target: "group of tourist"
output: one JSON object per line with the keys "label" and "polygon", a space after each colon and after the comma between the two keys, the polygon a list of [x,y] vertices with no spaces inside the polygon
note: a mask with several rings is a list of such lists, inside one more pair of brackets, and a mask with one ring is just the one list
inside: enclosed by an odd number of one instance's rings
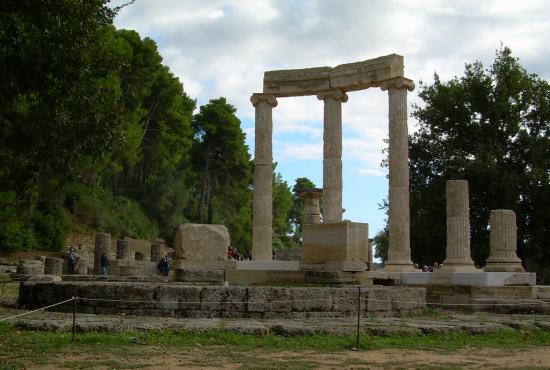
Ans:
{"label": "group of tourist", "polygon": [[[422,268],[422,272],[434,272],[434,271],[443,267],[443,263],[438,264],[437,262],[434,262],[433,266],[424,265]],[[420,269],[419,265],[416,263],[415,262],[414,266],[416,269]]]}
{"label": "group of tourist", "polygon": [[235,247],[231,246],[228,249],[228,259],[231,260],[236,260],[240,261],[251,260],[251,255],[249,251],[239,252]]}

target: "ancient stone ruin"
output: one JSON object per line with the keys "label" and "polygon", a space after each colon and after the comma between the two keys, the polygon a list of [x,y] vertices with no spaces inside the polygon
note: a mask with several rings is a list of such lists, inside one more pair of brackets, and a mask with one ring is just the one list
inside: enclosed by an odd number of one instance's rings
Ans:
{"label": "ancient stone ruin", "polygon": [[[51,258],[40,261],[23,261],[17,268],[17,277],[61,275],[62,281],[30,281],[21,284],[20,304],[31,309],[72,297],[75,291],[81,297],[95,299],[79,301],[79,310],[92,313],[120,313],[193,317],[214,317],[295,318],[351,316],[355,310],[357,289],[349,285],[360,286],[365,306],[362,314],[384,316],[415,313],[426,307],[426,302],[471,304],[474,309],[491,309],[487,301],[498,303],[500,299],[517,299],[517,306],[506,304],[507,310],[544,310],[543,306],[536,306],[540,300],[550,298],[549,290],[536,285],[536,274],[524,272],[516,252],[517,240],[515,214],[509,210],[491,210],[490,256],[484,270],[475,268],[470,253],[470,227],[468,182],[463,180],[449,180],[446,185],[446,258],[441,269],[432,273],[425,273],[415,269],[411,260],[408,157],[407,94],[414,89],[414,83],[404,76],[403,56],[393,54],[369,60],[337,66],[264,72],[263,92],[253,94],[251,99],[256,115],[255,138],[252,261],[227,260],[231,241],[227,228],[222,225],[181,224],[175,232],[175,250],[171,250],[160,241],[143,241],[127,238],[116,240],[116,251],[111,251],[111,234],[97,233],[92,256],[87,263],[83,256],[77,275],[62,275],[59,259]],[[367,224],[342,221],[342,104],[348,100],[347,92],[375,87],[388,92],[389,116],[389,238],[388,260],[383,271],[371,271],[372,255]],[[273,169],[272,146],[272,113],[278,98],[313,95],[324,103],[323,189],[300,189],[299,194],[304,199],[303,248],[284,255],[284,259],[272,260],[272,183]],[[169,276],[158,276],[157,263],[167,254],[174,258]],[[104,252],[111,258],[109,276],[100,276],[100,258]],[[319,207],[322,198],[324,207],[322,215]],[[85,276],[87,268],[92,275]]]}
{"label": "ancient stone ruin", "polygon": [[323,196],[324,205],[323,223],[305,225],[303,238],[304,250],[304,259],[314,263],[334,261],[361,261],[366,263],[368,259],[368,224],[342,223],[342,104],[348,100],[347,92],[377,87],[389,93],[389,210],[390,238],[389,257],[385,267],[389,270],[396,271],[414,270],[410,255],[409,216],[408,136],[407,127],[407,92],[414,90],[414,82],[404,77],[403,56],[392,54],[374,59],[331,67],[273,71],[265,72],[263,92],[252,94],[251,101],[256,110],[254,174],[253,243],[252,254],[253,260],[272,260],[272,109],[277,106],[277,98],[310,95],[315,95],[324,103]]}

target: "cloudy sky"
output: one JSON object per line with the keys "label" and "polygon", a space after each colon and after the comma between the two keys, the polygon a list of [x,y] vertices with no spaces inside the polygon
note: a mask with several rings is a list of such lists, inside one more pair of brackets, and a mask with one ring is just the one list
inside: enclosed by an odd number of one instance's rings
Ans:
{"label": "cloudy sky", "polygon": [[[508,0],[491,1],[475,0],[432,1],[394,0],[149,0],[136,0],[134,4],[123,9],[115,20],[116,27],[136,30],[144,37],[150,37],[156,41],[164,62],[183,83],[186,92],[201,105],[222,95],[236,107],[252,153],[254,138],[254,111],[249,99],[252,93],[262,91],[263,72],[267,70],[330,66],[363,60],[393,53],[405,56],[405,75],[417,82],[431,83],[435,71],[443,80],[462,75],[465,62],[480,60],[488,67],[501,43],[509,47],[527,70],[550,80],[550,1]],[[353,221],[371,223],[370,234],[374,234],[384,226],[384,214],[377,206],[387,195],[386,169],[380,167],[387,134],[387,94],[378,89],[349,93],[349,101],[343,105],[344,209],[344,217]],[[323,104],[314,97],[282,98],[273,113],[274,127],[274,161],[278,162],[278,169],[291,187],[297,177],[308,177],[322,188],[322,136]],[[415,91],[408,96],[411,103],[419,103]],[[409,132],[415,131],[415,121],[409,118]],[[117,0],[112,5],[124,3]]]}

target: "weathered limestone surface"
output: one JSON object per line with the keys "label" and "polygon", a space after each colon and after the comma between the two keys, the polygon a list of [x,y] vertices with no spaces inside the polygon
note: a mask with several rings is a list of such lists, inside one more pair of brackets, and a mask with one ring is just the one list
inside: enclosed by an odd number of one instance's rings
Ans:
{"label": "weathered limestone surface", "polygon": [[303,200],[303,224],[320,224],[320,200],[323,193],[323,189],[297,189],[297,193]]}
{"label": "weathered limestone surface", "polygon": [[44,263],[44,274],[53,275],[62,275],[63,259],[59,258],[51,257],[46,257]]}
{"label": "weathered limestone surface", "polygon": [[388,91],[389,101],[389,240],[388,259],[385,266],[389,270],[404,271],[413,270],[410,251],[410,219],[409,196],[408,149],[407,110],[407,90],[414,90],[414,84],[410,80],[403,78],[399,78],[384,82],[381,88]]}
{"label": "weathered limestone surface", "polygon": [[119,260],[126,260],[133,259],[132,252],[130,248],[130,244],[128,240],[117,240],[117,244],[116,259]]}
{"label": "weathered limestone surface", "polygon": [[158,262],[162,259],[163,255],[163,247],[161,243],[159,242],[155,242],[151,245],[150,254],[150,261],[153,262]]}
{"label": "weathered limestone surface", "polygon": [[343,186],[342,173],[342,110],[341,105],[348,100],[347,95],[340,90],[334,90],[318,95],[318,99],[324,101],[323,167],[323,198],[324,202],[323,217],[323,222],[342,222],[342,190]]}
{"label": "weathered limestone surface", "polygon": [[94,252],[94,275],[101,275],[101,258],[104,252],[109,258],[111,254],[111,234],[107,233],[98,233],[96,236]]}
{"label": "weathered limestone surface", "polygon": [[227,258],[228,249],[230,242],[229,234],[227,229],[224,225],[188,224],[179,225],[176,231],[175,240],[176,258],[193,261],[225,261]]}
{"label": "weathered limestone surface", "polygon": [[517,239],[516,216],[514,212],[510,210],[491,210],[490,217],[490,255],[486,262],[485,271],[524,271],[521,262],[516,253],[517,245]]}
{"label": "weathered limestone surface", "polygon": [[351,91],[360,90],[380,85],[383,81],[398,77],[402,77],[404,73],[403,57],[396,54],[392,54],[359,62],[343,64],[333,68],[329,67],[323,67],[300,69],[270,71],[264,72],[264,82],[263,93],[272,94],[278,97],[308,95],[315,95],[328,90],[339,88],[345,91]]}
{"label": "weathered limestone surface", "polygon": [[515,286],[536,286],[536,274],[525,272],[484,272],[481,270],[476,270],[479,272],[441,272],[440,270],[437,272],[429,273],[423,272],[401,273],[401,281],[402,285],[421,286],[433,285],[444,286],[467,286],[492,287]]}
{"label": "weathered limestone surface", "polygon": [[21,260],[16,268],[16,274],[21,275],[44,275],[44,262],[37,260]]}
{"label": "weathered limestone surface", "polygon": [[265,94],[252,94],[251,101],[255,109],[255,142],[254,175],[253,216],[253,235],[252,258],[255,260],[272,260],[272,254],[272,157],[272,108],[277,105],[277,101],[273,95]]}
{"label": "weathered limestone surface", "polygon": [[446,258],[442,270],[447,271],[475,271],[474,263],[470,254],[470,233],[469,210],[468,181],[463,180],[450,180],[446,182],[446,213],[447,217],[446,232],[447,241],[446,252]]}
{"label": "weathered limestone surface", "polygon": [[[296,318],[321,317],[346,317],[356,315],[358,289],[354,288],[316,287],[225,287],[207,286],[203,287],[158,283],[90,282],[62,282],[54,283],[40,282],[27,282],[21,284],[19,302],[23,308],[35,308],[58,302],[72,297],[76,288],[78,297],[100,299],[96,301],[81,300],[77,306],[78,311],[86,313],[115,314],[121,313],[141,315],[169,316],[198,318],[203,317]],[[361,298],[368,300],[362,303],[361,309],[363,316],[387,316],[413,314],[425,310],[425,288],[391,287],[363,287]],[[73,307],[72,303],[54,308],[60,311],[71,311]],[[102,299],[117,300],[116,302],[100,300]],[[146,301],[135,303],[130,301]]]}
{"label": "weathered limestone surface", "polygon": [[366,262],[368,259],[368,224],[364,223],[344,222],[337,223],[303,224],[303,262],[307,264],[324,263],[331,261],[347,261]]}

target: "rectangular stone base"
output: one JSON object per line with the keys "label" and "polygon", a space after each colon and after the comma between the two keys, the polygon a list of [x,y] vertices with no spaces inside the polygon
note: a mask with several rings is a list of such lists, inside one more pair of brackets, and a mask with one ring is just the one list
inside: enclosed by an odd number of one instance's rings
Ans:
{"label": "rectangular stone base", "polygon": [[259,270],[226,270],[226,279],[230,285],[306,285],[310,284],[333,285],[355,285],[372,286],[372,279],[370,279],[366,272],[321,271],[313,271],[297,270],[291,271],[275,270],[271,271]]}
{"label": "rectangular stone base", "polygon": [[235,270],[250,270],[273,271],[297,271],[300,267],[300,263],[297,261],[235,261]]}
{"label": "rectangular stone base", "polygon": [[367,271],[367,263],[359,261],[330,261],[322,264],[314,264],[300,263],[300,269],[304,270],[323,271],[337,271],[354,272]]}
{"label": "rectangular stone base", "polygon": [[491,286],[495,287],[504,286],[532,286],[536,285],[536,274],[525,272],[522,273],[506,272],[419,272],[414,272],[410,273],[401,273],[401,284],[419,286],[426,285],[477,286]]}
{"label": "rectangular stone base", "polygon": [[336,261],[342,261],[365,262],[368,260],[368,250],[369,246],[368,237],[368,224],[364,223],[346,222],[332,223],[310,224],[303,225],[303,262],[306,264],[318,264]]}

